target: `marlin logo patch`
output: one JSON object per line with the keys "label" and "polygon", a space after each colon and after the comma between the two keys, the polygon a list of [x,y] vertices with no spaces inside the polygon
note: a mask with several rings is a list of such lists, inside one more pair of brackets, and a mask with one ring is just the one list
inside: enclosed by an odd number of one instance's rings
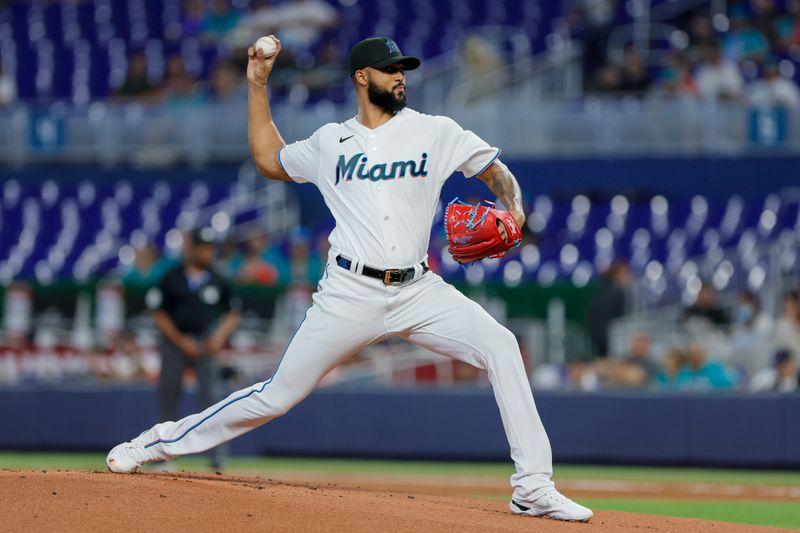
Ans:
{"label": "marlin logo patch", "polygon": [[385,43],[390,53],[393,54],[402,55],[397,44],[392,40],[387,38]]}
{"label": "marlin logo patch", "polygon": [[407,174],[412,177],[426,177],[428,174],[426,169],[427,153],[422,153],[420,161],[411,160],[377,164],[369,166],[367,157],[362,151],[346,160],[344,155],[340,155],[336,169],[335,185],[342,181],[352,181],[354,176],[361,180],[379,181],[405,177]]}

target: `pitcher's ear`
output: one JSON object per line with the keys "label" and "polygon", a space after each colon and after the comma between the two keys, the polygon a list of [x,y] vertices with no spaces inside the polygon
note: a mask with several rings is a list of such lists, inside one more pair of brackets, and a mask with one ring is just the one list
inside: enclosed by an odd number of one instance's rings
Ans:
{"label": "pitcher's ear", "polygon": [[368,79],[365,70],[361,69],[356,71],[353,75],[353,80],[355,85],[360,86],[364,86],[368,85]]}

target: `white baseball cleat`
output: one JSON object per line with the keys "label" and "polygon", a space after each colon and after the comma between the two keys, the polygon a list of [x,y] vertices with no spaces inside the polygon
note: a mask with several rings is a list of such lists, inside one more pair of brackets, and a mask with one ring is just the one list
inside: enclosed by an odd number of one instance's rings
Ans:
{"label": "white baseball cleat", "polygon": [[147,458],[143,445],[132,442],[124,442],[112,448],[107,457],[106,463],[109,470],[116,473],[132,473],[137,471],[142,464],[153,462]]}
{"label": "white baseball cleat", "polygon": [[540,517],[545,517],[557,520],[583,522],[589,521],[593,517],[593,512],[589,509],[580,505],[559,493],[557,490],[553,490],[536,499],[534,502],[521,504],[512,499],[509,503],[509,508],[513,514]]}

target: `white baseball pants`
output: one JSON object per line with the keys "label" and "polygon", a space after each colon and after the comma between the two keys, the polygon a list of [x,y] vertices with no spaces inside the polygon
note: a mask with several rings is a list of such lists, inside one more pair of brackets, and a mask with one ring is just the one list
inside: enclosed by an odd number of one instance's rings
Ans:
{"label": "white baseball pants", "polygon": [[331,369],[371,344],[392,336],[399,336],[430,350],[487,370],[517,471],[511,478],[515,500],[531,501],[552,488],[552,459],[549,441],[536,409],[517,342],[512,333],[498,323],[480,306],[430,271],[404,286],[386,286],[379,280],[350,272],[330,262],[303,322],[291,340],[278,367],[270,379],[238,391],[203,411],[177,421],[158,424],[141,435],[137,442],[143,442],[151,459],[164,460],[177,456],[202,452],[238,436],[284,414],[307,396]]}

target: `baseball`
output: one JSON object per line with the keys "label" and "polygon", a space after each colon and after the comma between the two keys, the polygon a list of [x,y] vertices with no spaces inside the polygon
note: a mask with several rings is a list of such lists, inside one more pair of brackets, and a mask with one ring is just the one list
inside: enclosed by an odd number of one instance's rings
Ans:
{"label": "baseball", "polygon": [[259,38],[256,42],[254,46],[257,52],[259,50],[263,51],[264,57],[267,58],[271,57],[275,52],[277,48],[276,42],[272,37],[268,36],[264,36]]}

